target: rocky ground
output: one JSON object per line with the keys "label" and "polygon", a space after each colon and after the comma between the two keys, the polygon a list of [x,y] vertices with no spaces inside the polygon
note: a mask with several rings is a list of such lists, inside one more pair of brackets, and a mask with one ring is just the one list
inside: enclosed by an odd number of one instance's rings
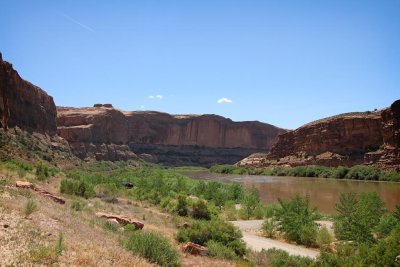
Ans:
{"label": "rocky ground", "polygon": [[[87,201],[82,211],[76,211],[70,207],[75,198],[68,196],[62,196],[58,190],[60,177],[51,178],[49,182],[38,183],[38,186],[66,199],[66,204],[62,205],[57,203],[35,191],[15,187],[15,181],[20,178],[17,173],[0,170],[0,266],[154,266],[146,260],[136,256],[119,245],[120,232],[124,229],[119,226],[117,232],[107,231],[104,226],[105,220],[94,216],[99,211],[125,215],[135,220],[142,221],[145,225],[143,231],[152,231],[161,233],[169,238],[177,249],[178,245],[174,240],[174,235],[176,231],[172,217],[142,203],[129,201],[121,199],[115,204],[107,203],[97,199],[92,199]],[[216,260],[211,258],[196,256],[180,253],[182,266],[234,266],[231,262]],[[27,216],[24,211],[24,207],[28,200],[34,200],[38,210]],[[59,254],[54,252],[60,237],[61,232],[63,236],[63,245],[65,249]],[[29,175],[22,179],[33,179]]]}

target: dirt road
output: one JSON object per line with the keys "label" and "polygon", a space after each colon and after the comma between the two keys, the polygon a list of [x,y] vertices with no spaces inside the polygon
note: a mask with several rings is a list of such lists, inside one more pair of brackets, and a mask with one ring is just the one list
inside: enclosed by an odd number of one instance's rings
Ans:
{"label": "dirt road", "polygon": [[232,221],[232,223],[242,231],[243,237],[242,239],[245,241],[248,247],[256,251],[261,251],[262,249],[266,249],[275,248],[283,250],[287,252],[291,255],[297,255],[305,257],[315,258],[319,255],[319,251],[295,245],[272,239],[268,238],[261,237],[251,233],[251,231],[260,230],[263,222],[262,220],[250,220],[248,221]]}

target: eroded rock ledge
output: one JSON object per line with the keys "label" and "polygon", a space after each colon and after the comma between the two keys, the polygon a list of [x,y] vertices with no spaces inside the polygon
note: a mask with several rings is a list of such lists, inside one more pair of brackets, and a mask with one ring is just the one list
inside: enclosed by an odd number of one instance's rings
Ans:
{"label": "eroded rock ledge", "polygon": [[305,125],[295,130],[283,134],[279,136],[278,141],[271,149],[269,153],[259,154],[254,154],[244,159],[237,164],[241,166],[262,167],[287,166],[321,165],[326,166],[351,166],[359,164],[364,164],[377,166],[384,169],[389,169],[400,170],[400,155],[399,151],[400,139],[400,101],[398,100],[388,108],[379,111],[369,112],[348,113],[324,119],[311,123]]}
{"label": "eroded rock ledge", "polygon": [[19,126],[22,129],[32,132],[46,133],[52,135],[56,134],[56,107],[54,103],[53,98],[40,88],[21,78],[18,73],[9,62],[3,60],[0,52],[0,123],[3,128]]}
{"label": "eroded rock ledge", "polygon": [[267,150],[276,142],[278,135],[286,131],[275,126],[259,122],[235,122],[217,115],[172,115],[165,113],[150,111],[140,111],[126,112],[115,109],[110,105],[97,104],[93,107],[81,108],[58,107],[58,134],[69,142],[74,153],[82,159],[93,158],[105,160],[124,160],[137,157],[133,152],[138,154],[153,155],[151,160],[173,165],[189,164],[194,165],[211,165],[217,163],[234,163],[252,153]]}

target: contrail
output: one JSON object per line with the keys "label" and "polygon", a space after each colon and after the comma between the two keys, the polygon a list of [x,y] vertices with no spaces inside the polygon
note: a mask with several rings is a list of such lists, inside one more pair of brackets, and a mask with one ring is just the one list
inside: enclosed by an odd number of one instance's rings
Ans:
{"label": "contrail", "polygon": [[80,22],[76,20],[71,17],[64,14],[63,15],[63,16],[72,22],[82,27],[87,30],[92,32],[95,33],[95,30],[94,30],[90,27],[81,23]]}

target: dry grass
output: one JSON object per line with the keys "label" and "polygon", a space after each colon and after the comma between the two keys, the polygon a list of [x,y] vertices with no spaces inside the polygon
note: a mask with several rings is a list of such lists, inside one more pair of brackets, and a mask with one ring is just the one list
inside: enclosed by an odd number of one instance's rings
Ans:
{"label": "dry grass", "polygon": [[[178,249],[178,245],[174,238],[176,231],[172,216],[161,212],[154,207],[150,207],[146,204],[121,198],[118,204],[105,203],[97,199],[90,199],[81,212],[71,208],[71,204],[76,198],[64,195],[68,202],[64,205],[60,205],[34,192],[28,193],[12,186],[18,178],[18,174],[10,173],[7,178],[7,184],[0,192],[0,242],[1,246],[0,253],[1,264],[20,266],[44,265],[61,266],[155,266],[146,260],[135,255],[120,246],[118,240],[122,229],[116,232],[106,231],[104,227],[104,220],[95,217],[95,211],[111,212],[128,216],[144,223],[144,231],[152,231],[160,233],[167,237]],[[234,266],[234,263],[205,257],[197,257],[180,253],[182,266]],[[24,218],[23,205],[27,200],[32,198],[40,208],[37,212],[30,214],[29,219]],[[42,187],[57,194],[61,177],[56,177],[47,182],[38,183]],[[60,232],[63,232],[65,249],[59,255],[54,251]],[[0,170],[0,177],[4,177],[4,170]],[[8,225],[7,229],[3,225]]]}

